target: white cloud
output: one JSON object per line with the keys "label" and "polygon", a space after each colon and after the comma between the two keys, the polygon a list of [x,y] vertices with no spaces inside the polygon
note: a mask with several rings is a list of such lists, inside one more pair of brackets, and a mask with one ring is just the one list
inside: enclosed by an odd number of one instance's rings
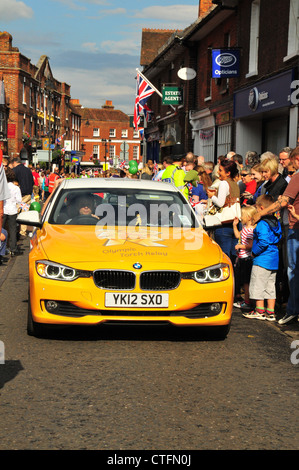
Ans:
{"label": "white cloud", "polygon": [[126,13],[126,9],[124,8],[118,8],[114,9],[105,9],[100,11],[101,16],[104,15],[115,15],[124,14]]}
{"label": "white cloud", "polygon": [[99,51],[98,47],[97,47],[95,42],[87,42],[82,44],[82,48],[86,49],[88,52],[95,53]]}
{"label": "white cloud", "polygon": [[121,53],[124,54],[135,55],[139,55],[140,53],[140,41],[138,42],[132,38],[133,39],[125,39],[118,41],[114,41],[110,40],[104,41],[101,43],[101,47],[106,53],[117,54]]}
{"label": "white cloud", "polygon": [[[133,69],[120,69],[116,67],[108,70],[88,70],[80,68],[59,68],[55,67],[55,78],[71,85],[71,94],[72,98],[80,100],[80,104],[87,108],[101,108],[106,100],[112,100],[115,109],[119,109],[127,114],[133,114],[134,106],[136,83],[135,79],[136,71]],[[84,91],[82,91],[82,83],[84,83]]]}
{"label": "white cloud", "polygon": [[23,1],[11,0],[0,0],[0,15],[1,21],[7,21],[7,22],[15,20],[22,18],[25,19],[29,19],[33,17],[33,12],[32,8],[26,5]]}
{"label": "white cloud", "polygon": [[175,22],[184,23],[188,24],[193,22],[197,19],[198,15],[198,5],[171,5],[169,6],[156,6],[146,7],[139,11],[138,11],[133,15],[137,18],[155,19],[169,23]]}

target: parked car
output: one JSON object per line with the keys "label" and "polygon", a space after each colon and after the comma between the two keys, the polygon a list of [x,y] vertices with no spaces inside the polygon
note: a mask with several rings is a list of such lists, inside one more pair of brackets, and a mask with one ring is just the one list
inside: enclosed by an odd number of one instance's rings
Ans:
{"label": "parked car", "polygon": [[194,211],[180,191],[171,184],[144,180],[104,178],[63,180],[51,197],[42,214],[36,211],[30,211],[19,214],[19,222],[34,227],[29,258],[29,291],[27,331],[29,335],[41,336],[48,325],[70,325],[139,324],[143,325],[165,323],[178,327],[207,328],[224,338],[228,333],[231,321],[233,297],[233,272],[230,260],[210,237],[198,222]]}

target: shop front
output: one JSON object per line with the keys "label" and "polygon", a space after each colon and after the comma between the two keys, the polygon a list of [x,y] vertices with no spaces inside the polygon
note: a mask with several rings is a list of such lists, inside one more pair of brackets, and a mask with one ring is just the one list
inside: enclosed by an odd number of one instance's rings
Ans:
{"label": "shop front", "polygon": [[278,154],[281,149],[286,146],[295,147],[297,143],[298,111],[298,107],[292,104],[291,98],[292,86],[294,75],[294,70],[290,70],[262,81],[257,82],[252,85],[234,93],[234,113],[236,136],[236,152],[244,156],[247,151],[255,151],[261,153],[268,151]]}

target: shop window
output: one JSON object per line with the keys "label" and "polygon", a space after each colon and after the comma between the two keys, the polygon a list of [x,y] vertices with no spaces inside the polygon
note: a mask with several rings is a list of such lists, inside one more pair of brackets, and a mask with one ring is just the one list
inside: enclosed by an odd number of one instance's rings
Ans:
{"label": "shop window", "polygon": [[260,12],[260,0],[255,0],[252,2],[251,11],[250,36],[250,41],[248,74],[245,76],[248,77],[258,74],[258,60],[259,38],[259,34]]}
{"label": "shop window", "polygon": [[287,56],[283,59],[285,61],[299,54],[299,39],[298,35],[299,31],[299,4],[298,0],[290,0],[289,24],[288,35],[288,41]]}

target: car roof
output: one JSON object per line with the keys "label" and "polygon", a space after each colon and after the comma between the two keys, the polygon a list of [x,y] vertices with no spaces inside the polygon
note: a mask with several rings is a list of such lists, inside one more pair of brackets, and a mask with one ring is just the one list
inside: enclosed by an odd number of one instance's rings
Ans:
{"label": "car roof", "polygon": [[179,191],[173,184],[160,182],[149,180],[142,180],[126,178],[115,178],[87,178],[65,179],[59,186],[64,189],[103,188],[109,188],[140,189],[157,190],[170,192],[177,192]]}

